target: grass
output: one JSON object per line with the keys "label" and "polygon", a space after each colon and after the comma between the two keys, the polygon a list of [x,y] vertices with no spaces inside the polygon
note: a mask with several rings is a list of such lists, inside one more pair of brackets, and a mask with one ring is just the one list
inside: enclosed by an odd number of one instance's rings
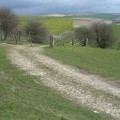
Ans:
{"label": "grass", "polygon": [[93,73],[106,77],[112,78],[114,80],[120,80],[120,51],[116,50],[105,49],[93,48],[87,48],[76,46],[77,47],[68,46],[64,47],[60,46],[62,47],[47,48],[45,49],[45,53],[50,56],[56,59],[61,61],[66,64],[72,65],[79,68],[87,71],[91,73]]}
{"label": "grass", "polygon": [[27,16],[29,17],[23,16],[25,17],[21,17],[19,18],[21,26],[25,26],[28,20],[31,19],[36,19],[44,24],[48,29],[51,33],[56,35],[61,33],[65,31],[72,30],[73,29],[73,25],[72,24],[73,20],[71,18],[67,18],[53,17],[45,17],[35,16],[37,17]]}
{"label": "grass", "polygon": [[66,18],[48,18],[46,19],[42,22],[46,25],[44,26],[48,26],[46,27],[54,34],[59,34],[65,31],[72,30],[73,29],[72,24],[72,19]]}
{"label": "grass", "polygon": [[71,101],[64,98],[58,93],[54,90],[44,86],[42,83],[37,83],[33,81],[38,79],[37,78],[26,74],[25,75],[24,71],[19,70],[16,66],[12,65],[8,59],[6,57],[6,51],[5,47],[0,46],[0,119],[3,120],[109,120],[113,119],[111,118],[106,115],[102,113],[98,114],[95,113],[91,110],[87,108],[80,106],[79,106]]}

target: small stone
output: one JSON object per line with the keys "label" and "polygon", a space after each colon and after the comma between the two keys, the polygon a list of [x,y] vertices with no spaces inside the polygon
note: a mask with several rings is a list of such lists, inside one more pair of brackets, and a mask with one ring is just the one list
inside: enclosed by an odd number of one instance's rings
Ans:
{"label": "small stone", "polygon": [[100,112],[97,111],[93,111],[93,112],[98,114]]}

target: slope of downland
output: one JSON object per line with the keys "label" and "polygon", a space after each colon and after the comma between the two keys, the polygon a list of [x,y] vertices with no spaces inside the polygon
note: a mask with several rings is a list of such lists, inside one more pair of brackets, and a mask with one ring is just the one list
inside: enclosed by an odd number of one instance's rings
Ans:
{"label": "slope of downland", "polygon": [[[64,119],[69,120],[73,119],[76,120],[80,119],[85,120],[112,120],[111,118],[101,113],[102,114],[97,114],[87,108],[79,106],[69,100],[66,99],[60,95],[54,90],[48,87],[46,87],[40,82],[38,77],[28,74],[24,71],[19,70],[16,66],[12,65],[8,59],[7,60],[6,54],[11,48],[11,46],[2,45],[4,46],[0,46],[0,102],[0,119],[3,120],[28,120],[33,119],[38,120],[42,119],[43,120],[60,120]],[[15,54],[12,56],[16,57],[16,61],[12,61],[15,62],[19,61],[19,57]],[[27,64],[26,61],[24,61],[24,64]]]}
{"label": "slope of downland", "polygon": [[[19,67],[26,72],[31,75],[37,76],[38,80],[35,80],[36,83],[42,82],[43,84],[56,90],[64,96],[80,105],[80,106],[89,107],[93,112],[93,113],[97,111],[98,115],[100,115],[101,117],[102,112],[106,113],[116,118],[116,119],[120,117],[119,111],[120,109],[120,105],[119,103],[120,99],[119,88],[108,83],[104,81],[98,76],[97,76],[90,74],[86,74],[79,71],[69,66],[60,63],[44,55],[43,56],[42,47],[37,47],[17,46],[11,46],[9,50],[9,54],[8,55],[11,62]],[[88,120],[92,118],[87,118]],[[69,106],[68,103],[67,106]],[[100,118],[95,118],[98,119]]]}

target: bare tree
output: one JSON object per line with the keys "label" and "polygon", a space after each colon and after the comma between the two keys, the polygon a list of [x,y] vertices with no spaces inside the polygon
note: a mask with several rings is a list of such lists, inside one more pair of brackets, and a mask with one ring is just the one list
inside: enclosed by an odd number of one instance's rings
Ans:
{"label": "bare tree", "polygon": [[17,26],[18,22],[17,16],[9,9],[5,8],[1,8],[0,11],[0,30],[2,31],[3,35],[3,40],[6,40],[10,32]]}
{"label": "bare tree", "polygon": [[16,26],[13,31],[12,33],[14,38],[16,42],[17,45],[18,41],[20,41],[23,34],[23,28],[20,26]]}

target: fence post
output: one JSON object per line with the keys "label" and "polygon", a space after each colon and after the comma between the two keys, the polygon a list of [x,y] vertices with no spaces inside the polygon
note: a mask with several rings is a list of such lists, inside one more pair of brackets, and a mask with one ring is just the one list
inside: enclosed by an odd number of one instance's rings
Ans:
{"label": "fence post", "polygon": [[52,35],[50,35],[50,47],[54,47],[54,40]]}

